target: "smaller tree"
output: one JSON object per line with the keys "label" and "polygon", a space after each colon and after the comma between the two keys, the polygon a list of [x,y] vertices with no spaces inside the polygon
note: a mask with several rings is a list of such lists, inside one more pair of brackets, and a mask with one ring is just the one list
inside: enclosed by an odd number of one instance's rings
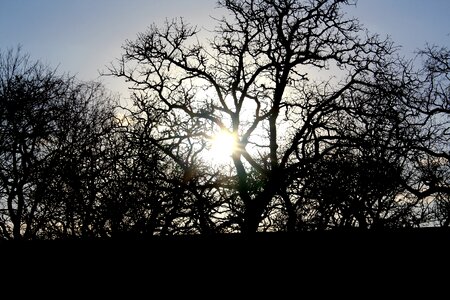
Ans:
{"label": "smaller tree", "polygon": [[[62,75],[38,62],[31,61],[28,55],[23,55],[19,49],[0,53],[0,229],[0,234],[3,238],[26,239],[63,236],[77,227],[90,229],[95,227],[97,198],[103,182],[107,180],[108,158],[106,154],[109,150],[103,139],[111,130],[113,111],[109,97],[99,83],[79,83],[72,77]],[[59,235],[58,231],[66,233]]]}
{"label": "smaller tree", "polygon": [[364,229],[409,227],[419,225],[416,219],[417,202],[406,193],[401,183],[402,168],[398,165],[387,161],[383,158],[379,158],[339,151],[324,158],[308,168],[307,174],[302,181],[298,183],[298,188],[292,190],[292,197],[298,199],[295,205],[295,209],[297,218],[295,230],[308,230],[356,227]]}
{"label": "smaller tree", "polygon": [[37,62],[31,62],[28,55],[22,55],[19,48],[17,51],[0,52],[0,180],[0,193],[2,236],[7,238],[12,237],[17,239],[33,235],[36,229],[31,225],[36,223],[35,218],[42,213],[36,192],[36,188],[43,163],[50,154],[47,147],[50,142],[50,137],[55,124],[54,120],[58,113],[59,102],[69,89],[71,78],[56,75],[56,72]]}
{"label": "smaller tree", "polygon": [[445,47],[429,46],[425,50],[419,51],[419,56],[423,61],[423,67],[417,74],[417,88],[409,95],[412,100],[412,108],[415,109],[420,118],[421,129],[414,147],[414,151],[411,160],[414,166],[415,174],[408,183],[408,189],[418,197],[424,201],[431,203],[434,213],[434,222],[444,226],[448,226],[450,219],[449,203],[450,191],[450,94],[450,49]]}
{"label": "smaller tree", "polygon": [[62,102],[58,109],[59,114],[54,118],[55,126],[49,137],[50,141],[48,147],[52,152],[47,158],[41,174],[41,196],[50,210],[48,214],[49,221],[40,234],[49,237],[60,237],[79,236],[88,237],[105,235],[104,231],[105,215],[102,211],[102,205],[106,205],[109,199],[105,197],[113,179],[111,173],[121,157],[123,149],[118,140],[114,139],[114,133],[116,128],[113,99],[101,84],[92,82],[84,83],[78,83],[74,81],[66,94],[62,96]]}

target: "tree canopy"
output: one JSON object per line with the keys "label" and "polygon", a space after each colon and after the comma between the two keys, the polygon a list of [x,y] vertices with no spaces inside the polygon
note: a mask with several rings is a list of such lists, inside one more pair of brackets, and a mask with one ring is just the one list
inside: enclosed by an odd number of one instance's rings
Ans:
{"label": "tree canopy", "polygon": [[109,74],[130,81],[133,104],[120,108],[100,84],[80,83],[73,78],[61,76],[38,63],[30,63],[25,56],[9,52],[0,57],[1,174],[0,197],[2,238],[104,237],[125,234],[143,235],[206,234],[238,232],[248,235],[260,231],[303,231],[339,228],[395,228],[429,226],[446,226],[450,225],[449,184],[449,49],[431,45],[412,60],[402,59],[395,44],[365,30],[359,21],[344,14],[345,6],[354,4],[346,0],[221,0],[217,3],[227,14],[218,20],[211,39],[201,39],[197,28],[180,19],[169,20],[162,26],[153,25],[123,46],[123,56],[109,67]]}

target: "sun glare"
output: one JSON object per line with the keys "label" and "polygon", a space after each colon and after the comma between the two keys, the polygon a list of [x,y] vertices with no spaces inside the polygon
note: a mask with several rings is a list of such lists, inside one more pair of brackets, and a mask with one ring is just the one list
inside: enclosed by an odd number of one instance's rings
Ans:
{"label": "sun glare", "polygon": [[231,133],[227,131],[223,130],[212,137],[211,142],[210,155],[211,159],[217,162],[223,162],[229,159],[229,158],[236,149],[236,136]]}

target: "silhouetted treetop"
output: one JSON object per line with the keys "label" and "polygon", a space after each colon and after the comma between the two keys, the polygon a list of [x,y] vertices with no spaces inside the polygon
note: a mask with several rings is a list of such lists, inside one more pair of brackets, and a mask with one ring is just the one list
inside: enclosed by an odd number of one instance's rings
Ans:
{"label": "silhouetted treetop", "polygon": [[199,29],[182,19],[167,20],[162,26],[153,25],[124,44],[122,56],[109,67],[110,74],[130,82],[131,102],[123,106],[99,83],[78,81],[14,51],[0,52],[0,239],[78,239],[136,237],[233,233],[320,231],[355,228],[367,230],[431,226],[450,226],[449,49],[429,45],[412,60],[402,59],[394,42],[370,33],[355,19],[345,13],[345,7],[356,1],[328,0],[218,0],[223,17],[214,19],[216,25],[205,39]]}
{"label": "silhouetted treetop", "polygon": [[[340,11],[349,1],[219,1],[219,6],[228,10],[229,16],[219,19],[214,38],[205,44],[196,39],[197,29],[180,20],[167,21],[163,28],[152,26],[135,41],[128,41],[124,47],[125,53],[119,63],[111,69],[112,73],[134,83],[137,107],[141,112],[158,111],[158,121],[149,119],[144,122],[154,123],[153,142],[184,169],[190,168],[188,161],[201,160],[201,153],[207,151],[208,145],[206,138],[221,130],[225,130],[236,136],[237,150],[233,153],[227,188],[232,193],[237,192],[236,203],[226,209],[235,220],[241,220],[239,226],[245,232],[255,232],[274,201],[291,201],[282,195],[292,182],[292,174],[298,175],[297,169],[330,153],[339,145],[349,143],[348,138],[339,133],[340,121],[346,118],[352,118],[351,111],[357,103],[348,100],[347,93],[378,86],[374,75],[383,67],[394,50],[389,41],[381,41],[375,36],[368,36],[356,19],[349,19]],[[253,189],[253,180],[258,180],[259,189]],[[157,128],[167,127],[164,133]]]}

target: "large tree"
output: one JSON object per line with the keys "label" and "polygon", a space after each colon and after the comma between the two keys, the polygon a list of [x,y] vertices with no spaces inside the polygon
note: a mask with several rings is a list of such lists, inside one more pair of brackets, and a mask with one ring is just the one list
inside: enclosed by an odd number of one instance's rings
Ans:
{"label": "large tree", "polygon": [[[340,0],[327,1],[321,0],[299,1],[291,0],[222,0],[218,4],[229,14],[218,21],[214,38],[206,43],[200,42],[197,29],[180,20],[167,21],[164,27],[152,26],[134,41],[128,41],[124,48],[125,53],[116,65],[111,68],[112,73],[134,83],[135,113],[141,113],[141,120],[147,124],[149,141],[163,151],[184,172],[185,177],[195,181],[193,198],[202,199],[206,188],[213,187],[217,193],[212,197],[216,206],[204,219],[224,218],[229,230],[236,229],[246,233],[269,229],[274,211],[279,207],[291,207],[294,200],[285,193],[307,166],[323,157],[341,145],[349,143],[347,136],[340,134],[341,120],[352,117],[351,110],[356,104],[345,96],[352,91],[376,84],[376,71],[384,68],[385,60],[394,51],[390,42],[368,35],[356,20],[345,16],[342,8],[352,1]],[[236,145],[229,164],[221,166],[218,172],[205,158],[210,142],[221,131],[226,131],[234,137]]]}

